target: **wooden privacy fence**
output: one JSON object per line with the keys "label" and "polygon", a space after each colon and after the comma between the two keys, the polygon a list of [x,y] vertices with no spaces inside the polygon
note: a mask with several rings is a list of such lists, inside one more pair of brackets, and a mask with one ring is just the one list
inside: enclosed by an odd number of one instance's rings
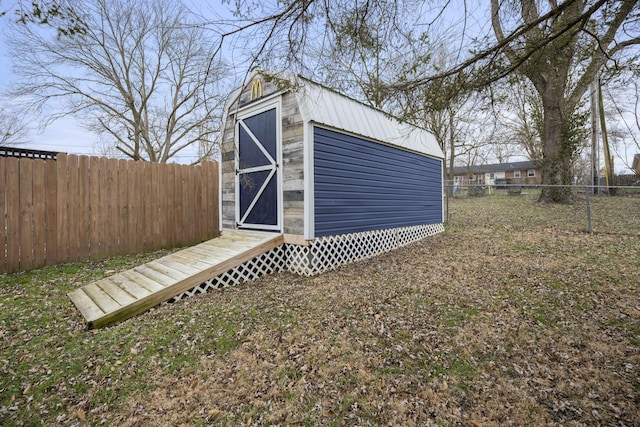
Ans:
{"label": "wooden privacy fence", "polygon": [[0,157],[0,273],[22,271],[62,262],[75,261],[195,244],[219,235],[218,180],[218,163],[206,162],[196,166],[142,162],[94,157],[58,154],[56,160]]}

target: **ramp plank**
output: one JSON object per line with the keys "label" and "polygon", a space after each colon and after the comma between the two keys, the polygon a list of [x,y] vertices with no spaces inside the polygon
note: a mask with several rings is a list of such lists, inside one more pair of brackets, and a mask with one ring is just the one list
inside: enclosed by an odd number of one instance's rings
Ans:
{"label": "ramp plank", "polygon": [[116,275],[108,278],[132,296],[138,299],[142,298],[152,293],[146,288],[133,281],[126,280],[124,276],[120,275]]}
{"label": "ramp plank", "polygon": [[206,258],[209,257],[216,260],[222,260],[226,257],[240,252],[239,250],[233,251],[227,249],[210,247],[211,246],[197,246],[189,249],[189,252]]}
{"label": "ramp plank", "polygon": [[176,281],[171,277],[161,273],[156,270],[151,268],[146,264],[145,265],[139,266],[133,269],[136,272],[143,275],[152,280],[158,283],[164,287],[175,284]]}
{"label": "ramp plank", "polygon": [[196,286],[268,251],[283,243],[282,234],[237,230],[223,232],[222,236],[169,255],[156,260],[87,285],[68,294],[70,298],[86,320],[89,328],[97,328],[116,323],[139,314]]}
{"label": "ramp plank", "polygon": [[198,273],[201,269],[194,268],[189,265],[185,263],[180,262],[178,258],[170,256],[170,257],[161,258],[156,261],[158,263],[167,266],[167,267],[180,272],[187,275],[187,276],[192,275]]}
{"label": "ramp plank", "polygon": [[93,283],[88,285],[83,288],[85,292],[95,303],[100,309],[106,313],[119,309],[121,305],[95,283]]}
{"label": "ramp plank", "polygon": [[203,258],[197,259],[193,258],[181,253],[177,253],[173,254],[173,258],[179,262],[183,264],[191,266],[197,269],[202,269],[210,267],[217,263],[208,259],[201,259]]}
{"label": "ramp plank", "polygon": [[120,273],[123,279],[142,287],[152,293],[163,289],[165,286],[134,270],[130,270]]}
{"label": "ramp plank", "polygon": [[217,251],[212,248],[196,246],[189,248],[179,252],[181,254],[188,255],[195,258],[210,257],[212,258],[223,259],[224,255],[220,252]]}
{"label": "ramp plank", "polygon": [[186,274],[169,267],[157,261],[153,261],[144,265],[147,267],[154,270],[159,273],[172,278],[176,283],[190,276],[189,274]]}
{"label": "ramp plank", "polygon": [[83,289],[78,289],[69,293],[69,296],[84,317],[89,321],[102,317],[105,313],[95,303],[84,291]]}
{"label": "ramp plank", "polygon": [[100,287],[100,288],[112,298],[120,305],[125,305],[135,301],[138,298],[136,298],[127,292],[111,280],[107,279],[96,282],[96,285]]}

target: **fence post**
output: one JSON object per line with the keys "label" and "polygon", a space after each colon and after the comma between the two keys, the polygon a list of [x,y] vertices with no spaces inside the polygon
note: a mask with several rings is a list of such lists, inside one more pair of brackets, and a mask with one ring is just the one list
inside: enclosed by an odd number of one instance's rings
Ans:
{"label": "fence post", "polygon": [[449,220],[449,188],[447,188],[445,192],[446,202],[446,214],[445,223],[448,224]]}
{"label": "fence post", "polygon": [[590,206],[589,191],[588,187],[586,185],[585,187],[585,195],[586,203],[587,217],[588,229],[588,233],[592,234],[591,214]]}
{"label": "fence post", "polygon": [[7,266],[6,252],[7,228],[5,210],[5,193],[7,190],[7,184],[5,183],[6,157],[0,157],[0,274],[6,273],[8,271]]}

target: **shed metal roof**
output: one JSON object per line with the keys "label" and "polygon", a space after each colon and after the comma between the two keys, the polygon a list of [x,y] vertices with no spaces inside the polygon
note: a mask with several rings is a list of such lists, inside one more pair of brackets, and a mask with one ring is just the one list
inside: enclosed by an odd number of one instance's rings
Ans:
{"label": "shed metal roof", "polygon": [[315,124],[322,125],[377,141],[434,157],[443,159],[444,155],[434,135],[425,129],[415,126],[339,93],[327,87],[303,77],[287,73],[276,73],[256,72],[250,76],[249,81],[262,74],[291,82],[289,90],[294,91],[303,121]]}

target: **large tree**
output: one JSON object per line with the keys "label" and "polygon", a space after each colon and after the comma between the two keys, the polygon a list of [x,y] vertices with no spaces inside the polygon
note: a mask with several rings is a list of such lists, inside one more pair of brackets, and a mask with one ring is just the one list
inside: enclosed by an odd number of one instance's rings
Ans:
{"label": "large tree", "polygon": [[222,97],[213,84],[223,71],[222,65],[210,65],[212,42],[203,31],[192,24],[193,18],[180,3],[167,0],[89,0],[73,3],[74,10],[82,10],[87,32],[66,37],[52,37],[37,26],[17,26],[12,32],[11,51],[20,80],[12,95],[29,101],[28,106],[40,109],[57,99],[64,100],[64,108],[50,115],[50,120],[65,115],[81,115],[87,128],[94,131],[131,159],[166,162],[193,146],[206,147],[200,154],[206,158],[215,147],[212,143],[218,129]]}
{"label": "large tree", "polygon": [[[542,155],[540,160],[543,184],[562,185],[572,183],[572,161],[578,153],[578,140],[575,136],[579,105],[590,85],[606,64],[618,58],[625,47],[640,43],[640,37],[623,26],[632,18],[637,19],[638,5],[636,0],[608,1],[567,0],[560,4],[553,0],[542,2],[534,0],[520,0],[509,2],[491,0],[493,29],[509,66],[530,81],[540,99],[542,110],[541,127]],[[564,202],[569,200],[569,190],[562,187],[547,187],[542,191],[541,201]],[[508,24],[512,27],[508,32],[504,31]],[[519,30],[519,37],[511,36]]]}

